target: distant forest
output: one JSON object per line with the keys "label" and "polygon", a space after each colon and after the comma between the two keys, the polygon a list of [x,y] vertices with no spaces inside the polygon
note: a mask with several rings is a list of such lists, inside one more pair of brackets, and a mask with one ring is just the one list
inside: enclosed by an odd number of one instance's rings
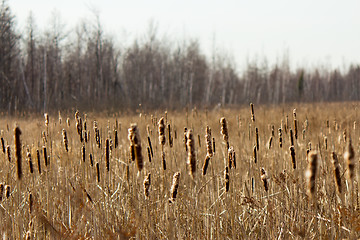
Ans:
{"label": "distant forest", "polygon": [[350,65],[344,73],[334,69],[318,68],[311,69],[299,68],[292,72],[286,59],[281,63],[270,66],[264,61],[251,63],[239,74],[235,62],[224,54],[214,54],[210,58],[201,52],[198,40],[188,40],[177,43],[157,37],[156,28],[151,26],[143,38],[136,40],[124,47],[105,32],[97,14],[92,21],[80,23],[69,32],[56,16],[49,22],[48,29],[41,32],[37,30],[34,18],[30,13],[26,27],[20,35],[15,23],[16,17],[12,13],[6,1],[2,1],[0,12],[0,111],[10,113],[25,111],[44,112],[76,108],[86,110],[114,110],[137,109],[141,103],[142,108],[149,109],[159,108],[176,109],[188,107],[211,107],[219,105],[227,106],[252,102],[272,104],[294,102],[337,101],[353,101],[360,100],[360,64]]}

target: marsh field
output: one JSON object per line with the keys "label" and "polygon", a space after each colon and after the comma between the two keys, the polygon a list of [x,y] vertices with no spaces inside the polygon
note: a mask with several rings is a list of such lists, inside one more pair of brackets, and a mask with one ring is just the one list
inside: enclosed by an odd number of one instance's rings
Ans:
{"label": "marsh field", "polygon": [[181,111],[161,111],[145,112],[140,108],[132,113],[101,114],[92,112],[64,112],[14,117],[2,115],[0,119],[1,138],[0,155],[0,230],[2,239],[304,239],[351,239],[360,237],[359,168],[359,102],[338,103],[298,104],[276,106],[253,105],[253,113],[249,105],[235,108],[219,109],[192,109]]}

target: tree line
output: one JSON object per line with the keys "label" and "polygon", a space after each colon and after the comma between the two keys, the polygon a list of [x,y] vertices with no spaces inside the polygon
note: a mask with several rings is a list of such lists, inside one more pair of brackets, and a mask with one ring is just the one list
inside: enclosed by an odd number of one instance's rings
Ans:
{"label": "tree line", "polygon": [[198,40],[185,40],[181,42],[160,39],[153,24],[143,38],[135,40],[127,46],[122,46],[105,32],[98,15],[94,14],[94,21],[79,24],[69,31],[55,13],[48,29],[42,32],[38,31],[34,18],[30,12],[26,27],[20,35],[15,25],[15,17],[5,0],[3,0],[0,11],[0,111],[11,113],[18,111],[32,111],[39,112],[75,108],[87,110],[108,110],[137,109],[140,103],[143,108],[163,108],[174,109],[188,107],[210,107],[220,105],[232,105],[253,103],[268,103],[272,104],[294,102],[337,101],[353,101],[360,100],[360,65],[351,64],[344,73],[334,69],[321,68],[309,69],[301,68],[291,71],[287,60],[272,66],[266,63],[249,62],[240,75],[233,60],[224,54],[214,54],[209,58],[202,54]]}

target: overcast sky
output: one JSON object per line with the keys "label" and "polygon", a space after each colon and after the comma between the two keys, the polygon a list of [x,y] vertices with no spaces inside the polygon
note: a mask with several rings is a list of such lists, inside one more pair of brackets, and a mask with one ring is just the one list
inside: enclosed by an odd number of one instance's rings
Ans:
{"label": "overcast sky", "polygon": [[10,0],[9,5],[16,16],[18,29],[24,29],[29,12],[33,12],[39,30],[45,29],[55,8],[59,14],[69,30],[82,19],[89,19],[91,15],[91,9],[98,9],[101,21],[106,31],[116,36],[117,41],[127,40],[144,35],[151,19],[157,24],[160,37],[165,34],[171,39],[194,38],[198,39],[205,54],[211,54],[215,41],[216,51],[224,51],[233,56],[239,67],[243,67],[248,59],[253,60],[267,58],[270,64],[280,62],[284,54],[288,52],[292,67],[304,66],[309,67],[322,65],[333,68],[342,67],[351,63],[360,64],[360,0],[304,0],[300,1],[284,0],[224,0],[220,1],[210,0],[105,0],[98,1],[82,0]]}

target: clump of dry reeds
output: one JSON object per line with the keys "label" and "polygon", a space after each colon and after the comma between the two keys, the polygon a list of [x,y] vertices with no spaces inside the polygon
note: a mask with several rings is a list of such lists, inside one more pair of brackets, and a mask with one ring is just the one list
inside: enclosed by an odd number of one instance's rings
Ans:
{"label": "clump of dry reeds", "polygon": [[180,174],[180,172],[176,172],[173,176],[172,185],[170,191],[170,195],[169,202],[172,203],[174,202],[177,196],[179,184]]}
{"label": "clump of dry reeds", "polygon": [[193,177],[195,173],[196,169],[196,163],[195,148],[195,144],[192,130],[190,128],[187,132],[187,139],[188,157],[187,163],[189,170],[189,174]]}

